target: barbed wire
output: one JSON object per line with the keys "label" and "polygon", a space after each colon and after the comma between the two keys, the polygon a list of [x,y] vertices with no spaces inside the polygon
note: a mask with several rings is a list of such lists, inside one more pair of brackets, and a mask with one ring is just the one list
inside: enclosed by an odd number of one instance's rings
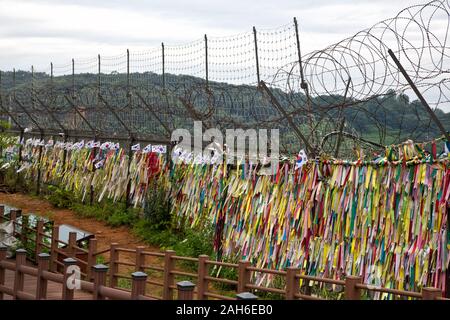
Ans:
{"label": "barbed wire", "polygon": [[[126,51],[113,56],[103,56],[74,59],[70,63],[33,68],[33,73],[18,71],[1,73],[0,90],[1,115],[16,129],[49,135],[63,133],[67,135],[104,136],[127,139],[151,139],[169,141],[171,129],[180,128],[192,129],[192,120],[201,120],[207,128],[279,128],[282,150],[291,153],[310,145],[316,152],[351,158],[356,147],[380,153],[380,145],[398,144],[405,140],[426,141],[442,135],[422,104],[415,99],[412,89],[387,52],[391,49],[446,129],[450,126],[450,117],[441,110],[450,107],[449,56],[448,32],[450,23],[450,6],[448,0],[436,0],[425,4],[408,7],[397,14],[328,47],[302,55],[300,49],[300,36],[296,21],[274,29],[256,29],[233,36],[219,37],[205,36],[198,40],[182,45],[163,45],[139,52]],[[303,133],[304,141],[296,135],[294,128]],[[262,89],[261,83],[266,84],[269,92]]]}

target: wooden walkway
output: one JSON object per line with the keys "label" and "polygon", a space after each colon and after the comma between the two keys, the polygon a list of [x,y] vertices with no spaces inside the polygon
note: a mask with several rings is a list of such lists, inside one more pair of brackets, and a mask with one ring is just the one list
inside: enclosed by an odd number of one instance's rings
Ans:
{"label": "wooden walkway", "polygon": [[[48,281],[47,294],[47,300],[62,300],[62,284],[51,281]],[[31,294],[35,295],[37,285],[37,281],[36,277],[24,274],[24,291]],[[74,300],[92,300],[92,293],[84,291],[78,290],[74,290]],[[14,279],[15,275],[13,271],[9,270],[5,270],[5,285],[8,287],[13,287],[14,283]],[[4,294],[4,300],[12,300],[12,296]],[[27,262],[27,265],[35,267],[31,262]],[[8,261],[14,262],[16,261],[8,259]]]}

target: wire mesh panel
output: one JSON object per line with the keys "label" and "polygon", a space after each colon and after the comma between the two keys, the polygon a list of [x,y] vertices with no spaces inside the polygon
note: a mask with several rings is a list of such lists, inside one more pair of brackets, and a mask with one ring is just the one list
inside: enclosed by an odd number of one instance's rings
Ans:
{"label": "wire mesh panel", "polygon": [[234,36],[220,37],[208,37],[208,58],[209,80],[236,85],[245,84],[255,85],[257,82],[257,74],[255,48],[254,35],[251,31]]}
{"label": "wire mesh panel", "polygon": [[130,51],[130,79],[131,85],[135,87],[144,88],[163,87],[163,67],[162,46],[157,48],[152,48],[148,50],[139,52]]}
{"label": "wire mesh panel", "polygon": [[127,75],[127,55],[125,51],[121,54],[110,56],[100,56],[100,85],[101,87],[122,85],[126,85]]}
{"label": "wire mesh panel", "polygon": [[[437,120],[446,131],[450,126],[450,117],[441,109],[450,108],[448,68],[449,62],[448,31],[450,23],[450,9],[448,1],[436,0],[425,4],[408,7],[395,16],[322,49],[304,54],[300,52],[301,37],[296,20],[278,28],[268,29],[254,28],[240,34],[223,37],[209,35],[182,45],[164,44],[137,52],[124,50],[115,56],[96,56],[37,67],[32,71],[2,72],[0,93],[3,118],[19,129],[28,128],[35,132],[49,130],[53,134],[63,131],[84,132],[88,135],[102,134],[117,138],[145,136],[169,139],[171,131],[176,128],[192,129],[192,120],[202,120],[205,127],[232,128],[277,128],[281,130],[282,145],[287,150],[295,152],[309,143],[316,149],[328,154],[350,154],[355,147],[378,148],[382,145],[401,142],[407,138],[425,142],[444,133],[436,124]],[[416,98],[415,94],[389,53],[389,48],[402,65],[414,84],[434,111],[435,118]]]}
{"label": "wire mesh panel", "polygon": [[258,29],[257,32],[258,56],[259,60],[260,75],[260,79],[275,87],[285,88],[285,79],[284,79],[278,75],[289,71],[290,66],[298,60],[298,51],[297,46],[295,25],[293,23],[274,29]]}
{"label": "wire mesh panel", "polygon": [[[191,83],[197,84],[204,81],[206,72],[205,47],[205,42],[201,39],[182,45],[164,45],[164,54],[166,78],[167,84],[171,86],[171,88],[181,90],[180,87],[184,86],[189,87]],[[194,77],[193,78],[185,77],[181,78],[173,77],[181,75]]]}

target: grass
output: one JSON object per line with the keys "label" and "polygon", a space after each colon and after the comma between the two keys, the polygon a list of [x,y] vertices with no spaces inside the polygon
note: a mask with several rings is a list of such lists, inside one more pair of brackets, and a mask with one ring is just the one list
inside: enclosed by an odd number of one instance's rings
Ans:
{"label": "grass", "polygon": [[107,260],[103,257],[105,256],[99,255],[96,257],[96,264],[104,264],[106,261]]}
{"label": "grass", "polygon": [[118,278],[117,281],[117,287],[128,290],[131,290],[132,286],[132,281],[130,279],[122,278]]}

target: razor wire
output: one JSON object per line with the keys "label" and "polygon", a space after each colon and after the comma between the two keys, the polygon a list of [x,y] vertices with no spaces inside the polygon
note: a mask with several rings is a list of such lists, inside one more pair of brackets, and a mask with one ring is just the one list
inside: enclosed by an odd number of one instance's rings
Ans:
{"label": "razor wire", "polygon": [[[100,136],[119,139],[170,141],[170,132],[176,128],[192,128],[192,121],[203,121],[205,127],[230,128],[278,128],[280,132],[282,150],[289,153],[305,148],[305,143],[294,134],[293,125],[319,153],[352,158],[355,149],[364,149],[367,153],[384,151],[378,146],[399,143],[407,139],[419,142],[439,137],[441,133],[415,96],[408,84],[388,54],[388,48],[392,50],[446,129],[450,127],[450,117],[441,109],[450,107],[448,33],[450,22],[450,3],[445,0],[436,0],[425,4],[407,7],[392,18],[387,19],[323,49],[301,55],[300,41],[301,37],[296,21],[274,29],[253,29],[234,36],[216,37],[207,34],[197,40],[181,45],[162,44],[141,52],[125,51],[113,56],[90,57],[83,59],[75,58],[69,63],[33,68],[33,72],[2,72],[0,87],[2,119],[10,122],[13,128],[29,133],[53,135],[62,133],[71,136]],[[268,86],[269,94],[260,88],[262,82]]]}

